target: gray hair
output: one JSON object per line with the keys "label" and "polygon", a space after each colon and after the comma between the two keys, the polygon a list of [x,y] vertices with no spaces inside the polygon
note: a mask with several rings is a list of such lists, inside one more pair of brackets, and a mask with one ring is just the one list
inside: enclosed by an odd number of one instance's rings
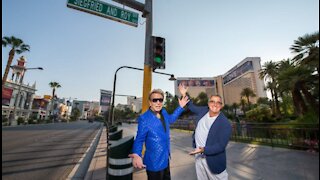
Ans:
{"label": "gray hair", "polygon": [[210,101],[211,97],[219,97],[221,101],[222,106],[224,104],[223,100],[221,96],[217,94],[213,94],[215,95],[211,95],[209,99]]}
{"label": "gray hair", "polygon": [[160,89],[153,89],[149,94],[149,100],[151,100],[152,93],[153,94],[161,94],[161,95],[164,99],[164,92]]}
{"label": "gray hair", "polygon": [[222,97],[220,95],[216,94],[212,95],[209,97],[209,99],[214,96],[217,97],[219,97],[221,100],[222,102]]}

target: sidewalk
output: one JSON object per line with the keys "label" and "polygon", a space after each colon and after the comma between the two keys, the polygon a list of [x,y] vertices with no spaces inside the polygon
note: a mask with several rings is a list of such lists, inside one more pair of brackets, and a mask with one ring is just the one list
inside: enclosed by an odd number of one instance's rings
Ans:
{"label": "sidewalk", "polygon": [[[227,149],[227,171],[229,175],[229,180],[260,180],[264,179],[281,180],[286,179],[295,180],[319,180],[319,153],[314,153],[303,151],[294,150],[282,148],[273,148],[268,146],[264,146],[233,142],[229,142]],[[171,129],[171,159],[170,163],[171,171],[171,176],[173,180],[196,180],[196,174],[194,164],[194,157],[189,155],[188,152],[192,149],[190,141],[191,137],[191,133]],[[85,180],[99,180],[106,179],[106,138],[105,129],[104,129],[95,153],[86,176]],[[147,180],[146,174],[145,170],[136,170],[133,174],[133,180]],[[136,129],[134,129],[123,126],[119,126],[118,129],[123,129],[123,137],[130,135],[134,135]]]}
{"label": "sidewalk", "polygon": [[85,180],[105,180],[106,178],[106,149],[107,145],[106,140],[106,128],[104,127],[99,140],[96,150],[92,159],[87,173],[85,177]]}

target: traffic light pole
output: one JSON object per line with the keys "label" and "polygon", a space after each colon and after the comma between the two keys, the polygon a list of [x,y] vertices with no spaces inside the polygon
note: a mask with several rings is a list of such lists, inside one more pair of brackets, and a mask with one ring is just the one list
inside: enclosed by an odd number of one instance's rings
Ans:
{"label": "traffic light pole", "polygon": [[145,0],[145,10],[146,8],[148,12],[149,13],[145,14],[146,22],[146,26],[145,45],[145,52],[144,71],[143,91],[142,108],[142,113],[148,110],[149,106],[148,99],[148,95],[151,90],[152,80],[152,72],[151,55],[151,46],[152,26],[152,0]]}
{"label": "traffic light pole", "polygon": [[134,0],[112,0],[114,1],[129,7],[137,10],[143,13],[142,17],[146,18],[146,24],[145,45],[145,51],[144,68],[143,89],[142,109],[142,113],[146,111],[149,107],[148,100],[148,95],[151,90],[152,80],[152,74],[151,53],[151,46],[152,26],[152,0],[145,0],[145,4],[139,2]]}

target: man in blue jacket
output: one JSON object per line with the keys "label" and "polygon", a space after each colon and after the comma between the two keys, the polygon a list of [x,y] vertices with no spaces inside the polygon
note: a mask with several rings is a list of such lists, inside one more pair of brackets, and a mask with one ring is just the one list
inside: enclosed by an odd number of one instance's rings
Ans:
{"label": "man in blue jacket", "polygon": [[[191,101],[186,105],[192,112],[196,114],[195,124],[196,126],[195,132],[193,138],[193,145],[196,149],[189,154],[195,155],[195,162],[197,177],[198,180],[228,180],[228,174],[226,170],[226,147],[229,141],[231,135],[232,129],[231,125],[228,120],[222,112],[219,111],[223,108],[222,102],[222,98],[218,95],[214,95],[209,98],[208,106],[201,107],[193,105]],[[179,90],[183,98],[186,98],[187,88],[186,86],[179,84]]]}
{"label": "man in blue jacket", "polygon": [[[170,129],[169,125],[174,122],[184,110],[183,108],[189,101],[187,97],[186,97],[178,101],[180,106],[170,115],[167,112],[163,107],[164,94],[162,90],[156,89],[151,91],[149,95],[149,100],[150,108],[143,114],[138,118],[138,129],[136,137],[133,145],[132,154],[129,155],[129,157],[133,158],[133,166],[136,168],[146,168],[147,175],[149,180],[171,180],[170,173],[169,159],[170,155],[170,138],[169,133]],[[142,149],[144,142],[146,149],[142,163]]]}

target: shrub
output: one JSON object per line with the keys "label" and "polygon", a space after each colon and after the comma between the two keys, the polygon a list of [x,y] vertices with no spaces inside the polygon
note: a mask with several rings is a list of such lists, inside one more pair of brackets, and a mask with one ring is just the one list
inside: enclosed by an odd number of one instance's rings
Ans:
{"label": "shrub", "polygon": [[38,122],[38,120],[37,119],[29,118],[28,120],[28,124],[37,124]]}
{"label": "shrub", "polygon": [[269,106],[267,105],[262,104],[258,106],[257,107],[250,110],[246,112],[246,116],[250,121],[259,122],[268,122],[272,121],[272,112]]}
{"label": "shrub", "polygon": [[25,123],[24,118],[20,117],[17,119],[17,123],[18,125],[23,124]]}
{"label": "shrub", "polygon": [[298,117],[297,120],[300,123],[310,123],[314,124],[314,123],[318,124],[319,122],[319,117],[317,117],[317,116],[314,112],[310,111],[308,112],[302,116]]}

